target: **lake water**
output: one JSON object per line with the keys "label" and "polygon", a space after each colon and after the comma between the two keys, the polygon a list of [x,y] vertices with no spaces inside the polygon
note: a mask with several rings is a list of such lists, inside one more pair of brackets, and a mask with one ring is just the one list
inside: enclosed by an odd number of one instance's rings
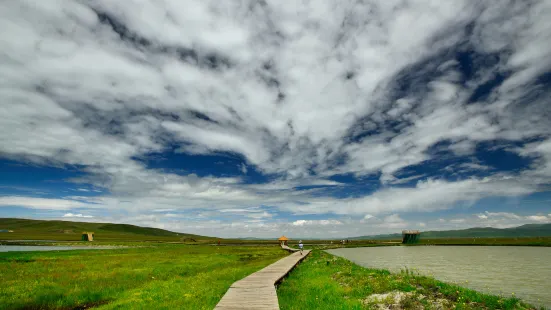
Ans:
{"label": "lake water", "polygon": [[387,247],[348,248],[328,250],[327,252],[350,260],[361,266],[388,270],[397,272],[406,267],[424,275],[430,275],[445,282],[454,283],[479,291],[510,296],[513,292],[518,297],[532,304],[539,306],[544,306],[551,309],[551,248],[547,247],[482,246],[391,246]]}
{"label": "lake water", "polygon": [[0,245],[0,252],[24,251],[47,251],[70,250],[89,250],[108,249],[119,248],[121,247],[105,246],[100,246],[102,247],[94,246],[95,247],[87,246],[35,246],[13,245]]}

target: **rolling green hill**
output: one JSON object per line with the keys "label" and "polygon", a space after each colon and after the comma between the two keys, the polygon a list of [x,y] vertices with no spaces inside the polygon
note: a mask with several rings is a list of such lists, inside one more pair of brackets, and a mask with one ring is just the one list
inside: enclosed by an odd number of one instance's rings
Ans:
{"label": "rolling green hill", "polygon": [[0,218],[0,230],[13,230],[13,232],[4,232],[0,233],[0,240],[43,240],[76,241],[80,240],[82,232],[87,231],[94,232],[95,240],[100,241],[176,241],[193,239],[196,240],[205,240],[213,238],[198,235],[179,233],[161,229],[124,224],[100,223],[77,222],[54,220],[50,221],[46,220],[35,220],[12,218]]}
{"label": "rolling green hill", "polygon": [[[551,223],[547,224],[528,224],[516,227],[502,229],[489,227],[481,227],[459,230],[437,231],[429,231],[421,232],[421,236],[423,239],[444,238],[509,238],[532,237],[544,237],[551,236]],[[355,240],[370,239],[374,240],[393,239],[401,239],[401,233],[394,234],[378,235],[354,237],[348,239]]]}

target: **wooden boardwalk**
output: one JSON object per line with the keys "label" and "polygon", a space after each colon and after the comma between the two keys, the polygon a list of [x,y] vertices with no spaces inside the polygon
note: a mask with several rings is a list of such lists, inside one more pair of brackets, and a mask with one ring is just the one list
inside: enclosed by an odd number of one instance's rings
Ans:
{"label": "wooden boardwalk", "polygon": [[285,245],[281,245],[281,248],[290,252],[296,252],[300,250],[298,249],[290,248],[289,246]]}
{"label": "wooden boardwalk", "polygon": [[258,310],[268,309],[279,310],[279,305],[275,287],[274,285],[278,282],[296,265],[310,253],[310,250],[304,250],[302,254],[297,251],[282,259],[232,284],[230,288],[222,298],[215,308],[215,310],[260,309]]}

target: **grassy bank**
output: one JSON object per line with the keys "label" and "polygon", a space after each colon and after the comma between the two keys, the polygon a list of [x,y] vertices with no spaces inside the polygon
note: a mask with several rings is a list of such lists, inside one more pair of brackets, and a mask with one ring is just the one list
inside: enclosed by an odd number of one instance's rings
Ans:
{"label": "grassy bank", "polygon": [[398,274],[393,274],[385,270],[370,269],[364,268],[342,258],[336,257],[319,250],[315,250],[278,286],[278,296],[281,309],[537,309],[513,297],[509,298],[484,294],[468,289],[444,283],[429,277],[416,275],[406,271]]}
{"label": "grassy bank", "polygon": [[101,309],[212,309],[234,281],[238,280],[288,254],[277,247],[222,247],[203,245],[151,245],[142,247],[107,250],[95,250],[47,252],[16,252],[0,253],[0,309],[82,309],[95,306]]}

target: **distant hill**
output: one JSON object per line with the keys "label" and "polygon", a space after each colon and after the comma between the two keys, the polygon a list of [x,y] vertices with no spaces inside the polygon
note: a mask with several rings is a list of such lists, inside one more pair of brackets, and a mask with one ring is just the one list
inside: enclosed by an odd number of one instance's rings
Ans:
{"label": "distant hill", "polygon": [[[125,233],[145,235],[156,236],[177,236],[180,234],[174,232],[156,228],[144,227],[126,224],[106,224],[99,227],[99,229],[112,232],[116,232]],[[192,235],[199,238],[201,236]],[[191,234],[187,236],[192,236]]]}
{"label": "distant hill", "polygon": [[100,223],[77,222],[54,220],[35,220],[12,218],[0,218],[0,230],[5,229],[13,230],[13,233],[0,233],[0,240],[15,240],[19,239],[24,240],[30,239],[35,240],[80,240],[83,231],[93,231],[96,240],[122,241],[139,240],[153,240],[176,241],[186,239],[203,240],[212,238],[198,235],[179,233],[161,229],[148,227],[143,227],[126,224]]}
{"label": "distant hill", "polygon": [[[516,227],[502,229],[489,227],[479,227],[460,230],[434,231],[429,231],[421,232],[421,238],[425,239],[442,238],[492,238],[525,237],[542,237],[551,236],[551,223],[547,224],[528,224]],[[401,233],[394,234],[389,234],[353,237],[347,239],[356,240],[369,239],[373,240],[394,239],[401,239]]]}

